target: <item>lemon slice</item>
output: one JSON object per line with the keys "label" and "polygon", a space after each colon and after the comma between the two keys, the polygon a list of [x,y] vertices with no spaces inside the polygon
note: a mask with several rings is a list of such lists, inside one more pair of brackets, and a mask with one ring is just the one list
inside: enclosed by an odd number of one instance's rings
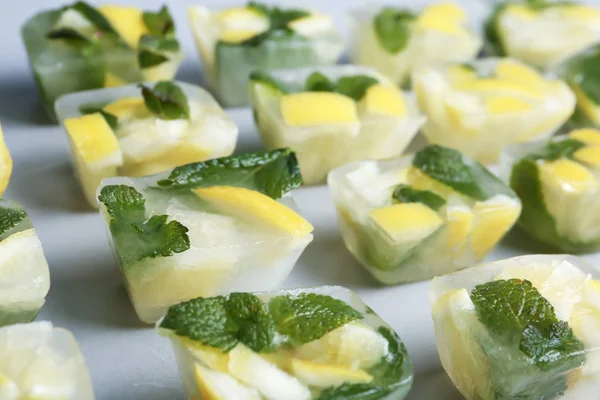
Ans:
{"label": "lemon slice", "polygon": [[412,166],[408,168],[407,175],[407,180],[409,185],[418,190],[426,190],[431,191],[445,198],[458,193],[449,186],[442,183],[432,178],[418,168]]}
{"label": "lemon slice", "polygon": [[280,110],[285,124],[291,126],[310,126],[326,124],[349,124],[358,122],[356,106],[354,100],[341,94],[325,92],[304,92],[285,95],[281,98]]}
{"label": "lemon slice", "polygon": [[289,23],[288,26],[297,33],[301,35],[309,38],[318,36],[333,29],[333,21],[329,15],[321,14],[311,14],[311,15],[295,20]]}
{"label": "lemon slice", "polygon": [[109,5],[104,5],[97,8],[97,9],[110,23],[126,43],[133,49],[137,49],[141,37],[145,34],[150,34],[143,20],[143,12],[140,8]]}
{"label": "lemon slice", "polygon": [[533,89],[539,89],[545,87],[545,81],[539,73],[533,69],[519,62],[509,59],[502,59],[495,68],[495,76],[501,79],[519,83]]}
{"label": "lemon slice", "polygon": [[575,139],[588,144],[596,145],[600,145],[600,130],[594,129],[578,129],[570,132],[569,136],[573,139]]}
{"label": "lemon slice", "polygon": [[351,369],[337,365],[330,365],[317,363],[296,359],[291,359],[291,371],[299,380],[307,385],[321,388],[336,387],[346,383],[350,384],[355,383],[368,383],[372,381],[373,377],[364,371]]}
{"label": "lemon slice", "polygon": [[250,388],[240,383],[226,373],[216,372],[206,368],[196,363],[194,369],[194,374],[201,400],[261,400],[261,396],[256,389]]}
{"label": "lemon slice", "polygon": [[576,162],[566,159],[562,159],[555,161],[538,161],[541,180],[544,185],[550,188],[557,188],[562,191],[573,193],[579,193],[587,191],[593,188],[597,187],[598,183],[591,172],[586,168]]}
{"label": "lemon slice", "polygon": [[117,100],[105,106],[102,110],[113,115],[120,121],[125,120],[138,119],[145,118],[152,115],[145,105],[144,99],[140,97],[126,97]]}
{"label": "lemon slice", "polygon": [[419,17],[417,21],[418,26],[424,29],[436,30],[448,34],[461,34],[466,32],[461,25],[466,20],[466,14],[462,8],[456,4],[452,3],[441,3],[427,7]]}
{"label": "lemon slice", "polygon": [[402,243],[415,243],[420,241],[431,235],[434,232],[443,224],[443,220],[439,217],[437,213],[430,208],[420,203],[402,203],[375,209],[369,213],[371,220],[393,240]]}
{"label": "lemon slice", "polygon": [[519,98],[505,95],[491,95],[485,97],[485,104],[487,109],[490,114],[494,115],[498,115],[513,114],[529,111],[533,108],[530,103]]}
{"label": "lemon slice", "polygon": [[13,165],[12,159],[8,149],[5,144],[3,131],[0,125],[0,198],[4,193],[8,186],[10,178],[12,173]]}
{"label": "lemon slice", "polygon": [[590,146],[582,148],[573,153],[573,156],[576,160],[595,168],[600,167],[600,144],[595,146]]}
{"label": "lemon slice", "polygon": [[543,97],[543,92],[523,85],[519,83],[500,79],[488,78],[472,80],[459,83],[454,86],[456,90],[472,93],[481,94],[495,94],[518,95],[540,99]]}
{"label": "lemon slice", "polygon": [[517,220],[521,211],[521,207],[520,203],[504,195],[498,195],[484,202],[476,202],[473,209],[475,215],[471,237],[471,243],[472,249],[476,256],[480,258],[486,255],[512,227]]}
{"label": "lemon slice", "polygon": [[473,212],[468,207],[464,206],[465,207],[447,207],[446,212],[447,228],[448,232],[447,235],[448,239],[447,244],[448,249],[452,252],[460,252],[465,246],[466,240],[469,235],[473,224],[474,216]]}
{"label": "lemon slice", "polygon": [[313,226],[304,218],[289,208],[282,204],[259,192],[245,188],[226,186],[210,186],[212,187],[194,189],[193,192],[202,199],[210,203],[217,209],[226,213],[253,221],[259,224],[264,224],[274,229],[291,234],[294,237],[301,237],[310,234],[313,230]]}
{"label": "lemon slice", "polygon": [[185,337],[177,337],[194,358],[212,370],[224,373],[228,373],[229,358],[229,354],[223,352],[219,349],[210,346],[206,346],[199,342]]}
{"label": "lemon slice", "polygon": [[401,92],[394,87],[379,84],[371,86],[366,92],[365,95],[361,100],[359,104],[359,108],[362,113],[396,117],[404,117],[408,115],[408,109],[406,100]]}
{"label": "lemon slice", "polygon": [[105,74],[104,87],[109,88],[116,87],[125,86],[128,82],[127,82],[118,76],[113,73],[107,70]]}

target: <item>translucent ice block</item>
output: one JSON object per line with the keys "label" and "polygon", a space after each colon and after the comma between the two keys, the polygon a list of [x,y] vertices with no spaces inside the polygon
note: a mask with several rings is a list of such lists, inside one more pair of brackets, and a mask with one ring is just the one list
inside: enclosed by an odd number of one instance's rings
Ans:
{"label": "translucent ice block", "polygon": [[575,108],[575,97],[564,81],[545,77],[518,61],[507,58],[489,58],[476,61],[470,64],[458,64],[442,67],[427,68],[414,73],[413,82],[419,106],[428,119],[423,128],[423,133],[430,142],[457,148],[467,155],[485,163],[496,162],[503,147],[509,144],[543,139],[552,136],[568,119]]}
{"label": "translucent ice block", "polygon": [[50,286],[49,269],[39,240],[29,218],[21,206],[12,201],[0,199],[0,326],[17,323],[34,321],[45,301]]}
{"label": "translucent ice block", "polygon": [[468,28],[466,12],[457,3],[448,2],[430,5],[420,9],[392,6],[383,7],[370,5],[356,10],[351,14],[353,25],[353,45],[352,58],[354,63],[376,68],[397,85],[407,85],[413,72],[423,67],[458,62],[467,62],[475,59],[484,42]]}
{"label": "translucent ice block", "polygon": [[515,193],[481,165],[461,155],[458,151],[438,146],[429,146],[413,155],[384,161],[363,161],[347,165],[331,172],[327,180],[337,209],[341,233],[346,246],[358,261],[378,280],[387,284],[421,280],[461,269],[483,259],[495,246],[516,221],[521,211],[521,204]]}
{"label": "translucent ice block", "polygon": [[312,400],[347,399],[402,400],[412,386],[413,370],[411,360],[398,335],[354,293],[343,287],[325,286],[316,288],[257,293],[234,293],[226,297],[200,298],[171,307],[166,315],[158,324],[158,331],[171,339],[186,393],[187,399],[216,400]]}
{"label": "translucent ice block", "polygon": [[567,59],[600,41],[600,8],[575,2],[555,2],[516,1],[512,2],[501,2],[494,10],[485,25],[485,31],[488,49],[493,53],[513,57],[538,68],[545,69],[550,69]]}
{"label": "translucent ice block", "polygon": [[467,400],[542,399],[580,400],[596,398],[600,380],[600,284],[597,270],[576,257],[548,255],[541,256],[531,255],[481,265],[432,280],[430,294],[438,349],[442,363],[454,383]]}
{"label": "translucent ice block", "polygon": [[171,305],[200,296],[205,297],[237,291],[269,290],[275,288],[287,277],[299,256],[312,239],[312,225],[299,215],[289,191],[303,183],[294,154],[287,149],[270,152],[251,153],[186,165],[158,175],[139,178],[117,178],[105,180],[99,193],[101,209],[109,228],[113,248],[121,269],[134,306],[141,320],[150,323],[155,322]]}
{"label": "translucent ice block", "polygon": [[237,7],[214,11],[198,6],[189,8],[190,23],[202,61],[207,84],[225,106],[243,106],[248,104],[247,87],[248,79],[252,71],[336,64],[343,51],[343,41],[329,16],[298,9],[282,9],[250,1],[246,7]]}
{"label": "translucent ice block", "polygon": [[183,59],[183,54],[175,37],[175,26],[166,7],[155,13],[132,7],[105,5],[96,8],[84,2],[77,2],[68,6],[38,13],[29,19],[24,25],[21,32],[35,79],[45,108],[49,116],[54,117],[54,102],[60,96],[70,92],[123,85],[127,83],[148,80],[172,79]]}
{"label": "translucent ice block", "polygon": [[399,156],[413,139],[424,120],[411,100],[385,77],[371,68],[351,66],[332,66],[328,67],[273,71],[267,73],[253,74],[250,84],[251,101],[259,131],[267,148],[289,147],[296,150],[304,179],[307,184],[318,184],[324,182],[329,171],[349,162],[366,159],[381,159]]}
{"label": "translucent ice block", "polygon": [[[158,173],[185,164],[229,155],[234,151],[239,129],[208,92],[197,86],[183,82],[169,81],[183,91],[189,110],[189,117],[182,115],[172,120],[149,109],[142,96],[142,89],[134,84],[120,87],[79,92],[61,97],[56,104],[56,112],[68,136],[75,173],[89,203],[96,208],[96,190],[103,178],[117,176],[142,176]],[[114,120],[113,125],[104,117],[107,112]],[[146,87],[153,88],[152,83]]]}
{"label": "translucent ice block", "polygon": [[61,328],[54,328],[51,323],[46,321],[21,324],[0,328],[0,399],[5,400],[24,400],[28,399],[51,400],[93,400],[94,396],[88,371],[78,345],[71,333]]}
{"label": "translucent ice block", "polygon": [[557,137],[551,140],[511,146],[502,155],[502,173],[506,180],[520,197],[523,204],[523,211],[519,223],[521,227],[536,239],[564,252],[573,253],[592,251],[600,248],[600,130],[588,129],[573,130],[569,135]]}

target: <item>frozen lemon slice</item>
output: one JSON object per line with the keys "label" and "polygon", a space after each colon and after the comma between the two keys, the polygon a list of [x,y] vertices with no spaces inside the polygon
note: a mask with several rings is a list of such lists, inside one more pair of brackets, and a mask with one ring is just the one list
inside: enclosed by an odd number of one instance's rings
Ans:
{"label": "frozen lemon slice", "polygon": [[309,222],[292,210],[284,205],[259,192],[243,188],[227,186],[210,186],[212,187],[194,189],[193,192],[202,199],[209,202],[218,209],[226,213],[255,221],[261,224],[265,224],[275,229],[289,233],[295,237],[301,237],[309,234],[313,231],[313,226]]}
{"label": "frozen lemon slice", "polygon": [[199,361],[213,370],[225,373],[228,371],[229,358],[229,354],[223,352],[219,349],[201,344],[200,342],[192,340],[188,338],[181,337],[180,340],[192,355]]}
{"label": "frozen lemon slice", "polygon": [[270,22],[266,15],[255,9],[247,7],[234,7],[219,12],[215,14],[215,17],[224,30],[233,30],[252,31],[256,34],[269,29]]}
{"label": "frozen lemon slice", "polygon": [[2,129],[0,125],[0,197],[3,195],[9,183],[10,178],[12,173],[13,165],[12,159],[9,152],[8,148],[6,146]]}
{"label": "frozen lemon slice", "polygon": [[597,186],[597,183],[592,173],[586,168],[576,162],[566,159],[549,162],[545,161],[539,161],[539,166],[541,175],[541,179],[544,184],[553,187],[557,187],[564,191],[575,193],[583,192],[588,190]]}
{"label": "frozen lemon slice", "polygon": [[336,365],[330,365],[311,362],[298,359],[291,359],[291,371],[299,380],[307,385],[321,388],[336,387],[346,383],[368,383],[374,380],[372,376],[362,370],[355,370]]}
{"label": "frozen lemon slice", "polygon": [[570,132],[569,136],[573,139],[575,139],[585,143],[591,144],[595,144],[600,145],[600,130],[594,129],[578,129]]}
{"label": "frozen lemon slice", "polygon": [[545,82],[538,72],[533,69],[518,62],[508,59],[500,61],[497,66],[495,72],[496,77],[506,80],[517,82],[530,87],[535,87],[539,88],[543,86]]}
{"label": "frozen lemon slice", "polygon": [[198,364],[195,364],[194,371],[195,378],[198,388],[202,400],[261,400],[261,396],[256,389],[250,388],[242,384],[227,374],[210,370]]}
{"label": "frozen lemon slice", "polygon": [[376,114],[388,116],[401,117],[407,116],[408,112],[406,101],[401,92],[393,87],[378,84],[370,87],[359,104],[361,112],[372,114]]}
{"label": "frozen lemon slice", "polygon": [[229,29],[221,32],[219,36],[219,39],[224,42],[229,43],[238,44],[252,38],[260,33],[259,31],[249,30],[237,30]]}
{"label": "frozen lemon slice", "polygon": [[432,191],[437,194],[443,197],[448,198],[450,195],[457,194],[451,187],[444,184],[432,178],[418,168],[412,166],[408,168],[407,175],[407,183],[415,189],[420,190],[425,190]]}
{"label": "frozen lemon slice", "polygon": [[112,130],[104,118],[100,113],[95,113],[65,120],[64,125],[79,156],[87,163],[93,163],[101,160],[119,151],[119,143]]}
{"label": "frozen lemon slice", "polygon": [[576,151],[573,155],[574,158],[579,161],[596,168],[600,166],[600,144],[595,146],[590,146],[582,148]]}
{"label": "frozen lemon slice", "polygon": [[139,119],[147,117],[151,115],[145,104],[144,99],[140,97],[126,97],[115,101],[107,105],[103,108],[104,111],[113,115],[120,120]]}
{"label": "frozen lemon slice", "polygon": [[430,16],[436,16],[440,18],[444,18],[451,21],[459,23],[466,21],[466,14],[460,5],[452,2],[448,2],[442,3],[433,4],[429,6],[425,9],[424,13]]}
{"label": "frozen lemon slice", "polygon": [[357,123],[358,121],[356,106],[354,100],[349,97],[337,93],[319,92],[304,92],[286,95],[281,98],[281,112],[285,123],[290,126],[306,126],[326,124],[349,123]]}
{"label": "frozen lemon slice", "polygon": [[128,83],[116,75],[108,71],[106,71],[105,76],[104,87],[109,88],[122,86]]}
{"label": "frozen lemon slice", "polygon": [[137,49],[141,36],[149,33],[149,32],[143,20],[143,11],[135,7],[129,7],[109,5],[105,5],[98,7],[98,11],[106,18],[115,29],[124,41],[131,47]]}
{"label": "frozen lemon slice", "polygon": [[519,95],[536,98],[537,99],[543,97],[543,92],[523,85],[519,83],[499,79],[488,78],[484,79],[480,79],[467,81],[459,83],[454,86],[456,90],[480,94],[496,94]]}
{"label": "frozen lemon slice", "polygon": [[420,203],[402,203],[372,210],[369,214],[374,223],[379,227],[391,238],[397,242],[408,242],[419,241],[429,236],[443,224],[443,220],[439,217],[437,213],[430,208]]}
{"label": "frozen lemon slice", "polygon": [[588,118],[596,125],[600,125],[600,106],[590,99],[586,94],[580,87],[576,85],[572,85],[571,87],[576,96],[578,106],[582,111],[585,115]]}
{"label": "frozen lemon slice", "polygon": [[485,104],[488,111],[491,115],[498,115],[511,114],[528,111],[532,109],[531,104],[519,98],[510,96],[502,95],[491,95],[485,97]]}
{"label": "frozen lemon slice", "polygon": [[436,30],[448,34],[460,34],[465,32],[463,28],[459,25],[467,18],[464,12],[458,5],[451,3],[440,3],[442,4],[433,5],[426,8],[417,21],[418,26],[424,29]]}
{"label": "frozen lemon slice", "polygon": [[471,245],[474,252],[478,257],[482,257],[488,253],[512,227],[520,215],[521,207],[518,202],[504,195],[498,195],[484,202],[476,202],[473,208],[475,216],[471,237]]}
{"label": "frozen lemon slice", "polygon": [[448,239],[447,246],[452,251],[457,251],[464,247],[465,242],[469,234],[473,224],[474,214],[468,207],[464,206],[465,207],[447,207],[446,212]]}
{"label": "frozen lemon slice", "polygon": [[477,72],[467,66],[463,65],[453,65],[447,68],[447,72],[449,80],[452,85],[456,85],[463,82],[477,79]]}
{"label": "frozen lemon slice", "polygon": [[331,30],[333,25],[333,22],[330,16],[323,14],[313,14],[293,21],[287,26],[299,34],[306,37],[314,37]]}
{"label": "frozen lemon slice", "polygon": [[229,366],[229,371],[232,376],[249,386],[256,388],[265,399],[269,400],[309,400],[311,396],[310,390],[295,378],[289,375],[243,345],[237,345],[229,354],[230,359]]}
{"label": "frozen lemon slice", "polygon": [[18,387],[14,381],[7,376],[0,374],[0,399],[7,400],[20,400],[20,391]]}

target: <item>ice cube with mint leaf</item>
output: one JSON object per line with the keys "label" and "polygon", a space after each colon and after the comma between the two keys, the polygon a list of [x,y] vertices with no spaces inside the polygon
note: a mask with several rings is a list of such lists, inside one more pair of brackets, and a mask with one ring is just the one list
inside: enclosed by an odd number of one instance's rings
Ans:
{"label": "ice cube with mint leaf", "polygon": [[529,255],[479,265],[459,272],[435,278],[431,283],[430,296],[438,351],[444,368],[456,386],[467,400],[542,399],[591,399],[595,397],[600,380],[600,338],[597,331],[600,326],[600,277],[596,269],[578,257],[555,255]]}
{"label": "ice cube with mint leaf", "polygon": [[208,297],[236,291],[270,290],[285,280],[303,250],[312,240],[312,225],[299,214],[290,192],[303,183],[294,153],[288,149],[243,154],[184,165],[157,175],[134,178],[122,177],[103,180],[98,192],[100,210],[106,222],[112,247],[124,277],[134,307],[142,322],[153,323],[172,305],[197,297]]}
{"label": "ice cube with mint leaf", "polygon": [[401,400],[406,396],[412,386],[413,370],[411,360],[399,336],[371,309],[354,293],[343,287],[326,286],[313,288],[284,290],[274,292],[234,293],[224,296],[194,299],[172,306],[157,324],[157,331],[171,340],[187,397],[207,396],[216,400],[240,399],[253,400]]}
{"label": "ice cube with mint leaf", "polygon": [[29,19],[22,27],[21,35],[26,48],[34,77],[38,86],[42,102],[49,117],[55,118],[54,102],[62,95],[77,91],[119,86],[134,82],[164,80],[172,79],[183,59],[183,53],[175,36],[175,25],[168,9],[165,5],[158,12],[144,11],[135,7],[112,5],[92,6],[82,0],[63,7],[38,13]]}

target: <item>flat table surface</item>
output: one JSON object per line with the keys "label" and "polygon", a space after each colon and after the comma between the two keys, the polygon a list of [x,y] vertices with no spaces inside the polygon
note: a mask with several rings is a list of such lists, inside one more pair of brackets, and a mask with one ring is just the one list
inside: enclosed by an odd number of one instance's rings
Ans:
{"label": "flat table surface", "polygon": [[[139,323],[127,296],[119,271],[108,244],[102,220],[97,212],[89,210],[71,170],[65,133],[57,126],[50,123],[43,114],[19,34],[19,27],[33,12],[58,5],[54,0],[25,0],[11,5],[10,11],[0,13],[0,118],[14,162],[14,172],[5,197],[21,203],[29,214],[41,239],[51,272],[51,289],[38,320],[48,320],[73,332],[81,347],[90,371],[96,396],[98,400],[185,399],[183,389],[168,340],[157,335],[152,327]],[[326,185],[296,189],[294,196],[302,212],[315,225],[315,237],[301,257],[284,287],[300,287],[324,285],[343,285],[354,291],[399,333],[411,356],[416,370],[414,385],[408,400],[462,399],[441,367],[436,350],[428,297],[428,282],[382,287],[352,258],[342,243],[330,194]],[[200,64],[192,40],[185,13],[192,1],[167,1],[178,23],[178,35],[188,56],[178,75],[178,79],[194,83],[201,83]],[[236,153],[263,149],[255,129],[249,109],[226,110],[240,127],[240,137]],[[517,230],[513,230],[488,258],[495,259],[545,251]],[[298,1],[279,3],[318,8],[333,13],[341,28],[345,28],[344,12],[335,1]],[[461,1],[473,14],[482,15],[483,2]],[[147,9],[156,7],[162,2],[137,0],[118,3],[143,5]],[[225,6],[236,2],[213,0],[201,4]],[[600,253],[583,257],[600,266]],[[343,1],[344,7],[357,6],[361,1]]]}

